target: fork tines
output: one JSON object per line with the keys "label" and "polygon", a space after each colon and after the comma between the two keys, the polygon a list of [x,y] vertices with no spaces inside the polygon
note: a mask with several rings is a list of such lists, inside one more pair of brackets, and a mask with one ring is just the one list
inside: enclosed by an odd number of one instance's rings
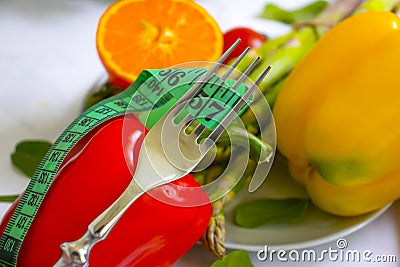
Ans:
{"label": "fork tines", "polygon": [[[202,77],[182,96],[176,104],[172,106],[171,110],[172,112],[173,109],[175,114],[179,114],[181,110],[185,108],[188,104],[189,102],[202,88],[213,76],[218,68],[222,65],[222,63],[231,53],[237,46],[240,42],[240,37],[218,60],[218,61],[214,63]],[[181,104],[184,103],[183,105]]]}
{"label": "fork tines", "polygon": [[[255,82],[245,93],[238,101],[233,108],[228,113],[215,129],[214,129],[208,137],[211,141],[216,142],[216,141],[223,132],[238,114],[238,113],[243,107],[249,99],[254,92],[256,88],[265,77],[267,75],[271,68],[269,65],[260,75]],[[252,64],[257,62],[257,59],[253,61],[253,62],[248,68],[246,71],[255,67]],[[242,77],[247,77],[244,73],[235,84],[234,87]],[[239,83],[240,84],[236,86],[238,87],[241,84]]]}
{"label": "fork tines", "polygon": [[[221,135],[224,130],[231,122],[237,115],[241,109],[249,99],[255,90],[268,73],[272,67],[268,66],[259,76],[253,84],[248,90],[245,95],[241,97],[234,107],[226,116],[216,129],[215,128],[209,137],[215,141]],[[209,69],[209,73],[205,75],[205,82],[199,83],[199,90],[207,82],[215,71],[217,67],[222,64],[218,63],[224,61],[227,56],[231,53],[240,41],[239,38],[214,65]],[[245,71],[241,74],[232,87],[233,90],[236,90],[252,72],[259,61],[261,57],[256,57],[249,65]],[[221,81],[225,81],[242,60],[250,49],[248,46],[236,59],[229,67],[221,77]],[[206,126],[200,123],[200,124],[196,126],[192,133],[199,136],[203,133],[206,128]],[[187,118],[186,124],[190,122],[190,118]]]}
{"label": "fork tines", "polygon": [[[189,102],[202,88],[211,79],[223,62],[239,44],[241,40],[239,38],[208,70],[179,100],[170,110],[174,112],[175,117],[187,106]],[[253,84],[238,101],[235,105],[212,132],[208,137],[209,141],[215,142],[223,132],[225,129],[233,120],[249,99],[255,90],[271,69],[269,65],[259,76]],[[261,57],[256,57],[249,65],[243,73],[241,74],[232,87],[233,90],[236,90],[252,72],[259,61]],[[247,47],[236,59],[220,78],[223,82],[227,79],[249,51],[250,47]],[[200,122],[192,132],[193,135],[199,136],[203,133],[206,128],[207,127]],[[178,123],[183,125],[185,124],[188,126],[193,119],[189,114],[181,121]]]}

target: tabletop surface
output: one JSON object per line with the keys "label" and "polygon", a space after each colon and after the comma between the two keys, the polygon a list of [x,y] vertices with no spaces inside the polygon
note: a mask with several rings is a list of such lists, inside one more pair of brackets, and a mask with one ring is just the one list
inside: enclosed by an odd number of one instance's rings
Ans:
{"label": "tabletop surface", "polygon": [[[29,182],[11,167],[9,156],[17,142],[23,139],[38,139],[55,140],[60,133],[81,110],[83,100],[88,90],[104,70],[95,47],[95,35],[98,19],[112,0],[82,1],[62,1],[43,0],[39,1],[0,1],[0,76],[2,81],[0,115],[0,171],[0,194],[21,192]],[[260,261],[254,251],[249,254],[254,266],[400,266],[400,203],[396,202],[383,215],[365,227],[343,238],[347,241],[348,249],[363,252],[369,251],[375,256],[396,256],[396,262],[356,262],[326,258],[322,261],[285,262],[276,258]],[[272,36],[276,36],[288,30],[287,26],[274,22],[269,22],[256,17],[268,0],[239,1],[219,0],[198,0],[217,20],[223,31],[235,26],[248,26]],[[210,265],[214,258],[199,245],[196,245],[173,266],[178,267],[189,266],[193,267]],[[325,250],[337,249],[336,242],[332,242],[306,249],[320,253]],[[280,0],[282,6],[295,6],[308,1]],[[4,213],[10,204],[0,202],[0,214]]]}

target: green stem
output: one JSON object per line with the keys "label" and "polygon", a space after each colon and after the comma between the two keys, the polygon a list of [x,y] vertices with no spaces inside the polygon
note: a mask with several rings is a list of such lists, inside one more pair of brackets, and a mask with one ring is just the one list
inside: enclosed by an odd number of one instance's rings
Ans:
{"label": "green stem", "polygon": [[[268,102],[272,108],[279,92],[282,87],[283,83],[280,83],[303,58],[323,34],[327,32],[331,27],[352,14],[367,10],[392,10],[399,6],[399,0],[338,0],[331,2],[328,8],[319,14],[316,19],[299,24],[293,25],[293,29],[290,33],[272,40],[267,41],[264,45],[257,49],[264,59],[251,74],[249,78],[254,81],[267,66],[273,66],[268,76],[259,86],[264,95],[273,97],[267,97]],[[271,46],[268,42],[272,42]],[[279,86],[274,85],[279,84]]]}
{"label": "green stem", "polygon": [[[261,140],[255,135],[247,131],[242,127],[234,125],[229,126],[229,130],[222,133],[216,144],[217,146],[217,153],[214,162],[224,162],[228,161],[231,154],[230,146],[233,140],[235,145],[245,147],[249,146],[250,150],[250,159],[257,161],[264,161],[269,158],[273,152],[273,148],[269,144],[265,143]],[[211,131],[206,129],[202,136],[208,136]],[[188,132],[190,133],[194,128],[194,127],[189,126]]]}
{"label": "green stem", "polygon": [[[244,184],[246,184],[247,180],[251,178],[256,166],[256,163],[250,160],[245,171],[242,176],[242,177],[238,183],[236,178],[238,174],[234,172],[227,174],[223,177],[220,177],[219,184],[221,190],[225,190],[226,187],[230,187],[235,184],[232,190],[228,191],[230,192],[212,203],[213,210],[213,214],[210,220],[209,225],[207,229],[203,234],[201,240],[204,247],[208,250],[215,256],[222,259],[225,255],[226,250],[225,247],[225,217],[223,212],[225,207],[226,203],[233,199],[237,193],[242,189]],[[216,190],[214,194],[218,194],[218,190]]]}
{"label": "green stem", "polygon": [[296,66],[304,56],[311,48],[317,40],[314,29],[307,27],[299,30],[294,30],[293,36],[278,50],[271,51],[271,53],[263,56],[265,58],[249,76],[250,80],[255,80],[263,71],[266,67],[271,66],[271,70],[268,74],[267,79],[264,79],[259,86],[259,87],[264,94],[269,86],[276,83],[278,81]]}
{"label": "green stem", "polygon": [[264,161],[270,158],[272,153],[274,152],[272,147],[268,144],[263,142],[256,136],[248,132],[244,129],[240,127],[230,127],[229,134],[225,132],[222,134],[217,143],[219,144],[230,143],[231,140],[235,140],[235,144],[244,146],[248,143],[250,150],[250,159],[251,159],[257,162],[260,161]]}

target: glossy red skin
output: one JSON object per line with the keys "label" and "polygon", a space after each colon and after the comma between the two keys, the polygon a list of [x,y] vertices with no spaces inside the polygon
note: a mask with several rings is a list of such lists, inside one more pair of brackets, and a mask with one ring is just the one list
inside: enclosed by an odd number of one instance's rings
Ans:
{"label": "glossy red skin", "polygon": [[[143,125],[133,118],[125,119],[119,118],[108,123],[93,135],[86,144],[77,144],[74,155],[63,165],[44,200],[22,245],[18,260],[18,266],[52,266],[61,257],[60,244],[64,242],[78,239],[85,233],[88,224],[120,195],[129,183],[132,177],[129,167],[134,168],[140,145],[146,133]],[[139,198],[128,210],[116,225],[107,238],[95,245],[91,252],[89,260],[90,265],[95,267],[124,266],[170,266],[195,244],[207,227],[211,214],[211,206],[207,196],[190,174],[179,180],[164,186],[153,189],[153,193],[176,204],[191,204],[195,201],[208,204],[194,207],[183,207],[166,204],[147,194]],[[0,228],[1,234],[18,202],[15,202],[4,218]],[[127,153],[134,153],[133,162],[125,162]],[[121,134],[124,122],[124,128],[129,134],[129,138],[122,139]],[[134,149],[124,151],[122,147]]]}
{"label": "glossy red skin", "polygon": [[241,41],[236,48],[228,57],[223,63],[226,64],[232,59],[238,57],[244,49],[248,47],[255,48],[259,47],[263,43],[267,41],[266,36],[249,28],[245,27],[237,27],[230,30],[224,33],[224,53],[239,37]]}

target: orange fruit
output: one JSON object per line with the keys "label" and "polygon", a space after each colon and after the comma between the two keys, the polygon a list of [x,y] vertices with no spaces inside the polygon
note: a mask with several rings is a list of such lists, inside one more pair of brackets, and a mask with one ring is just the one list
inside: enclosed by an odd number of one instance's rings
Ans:
{"label": "orange fruit", "polygon": [[216,61],[223,51],[223,35],[216,21],[203,7],[191,0],[120,0],[109,6],[100,18],[97,30],[96,39],[97,48],[101,61],[112,79],[121,81],[128,85],[134,81],[143,69],[157,69],[166,68],[180,63],[192,61]]}

